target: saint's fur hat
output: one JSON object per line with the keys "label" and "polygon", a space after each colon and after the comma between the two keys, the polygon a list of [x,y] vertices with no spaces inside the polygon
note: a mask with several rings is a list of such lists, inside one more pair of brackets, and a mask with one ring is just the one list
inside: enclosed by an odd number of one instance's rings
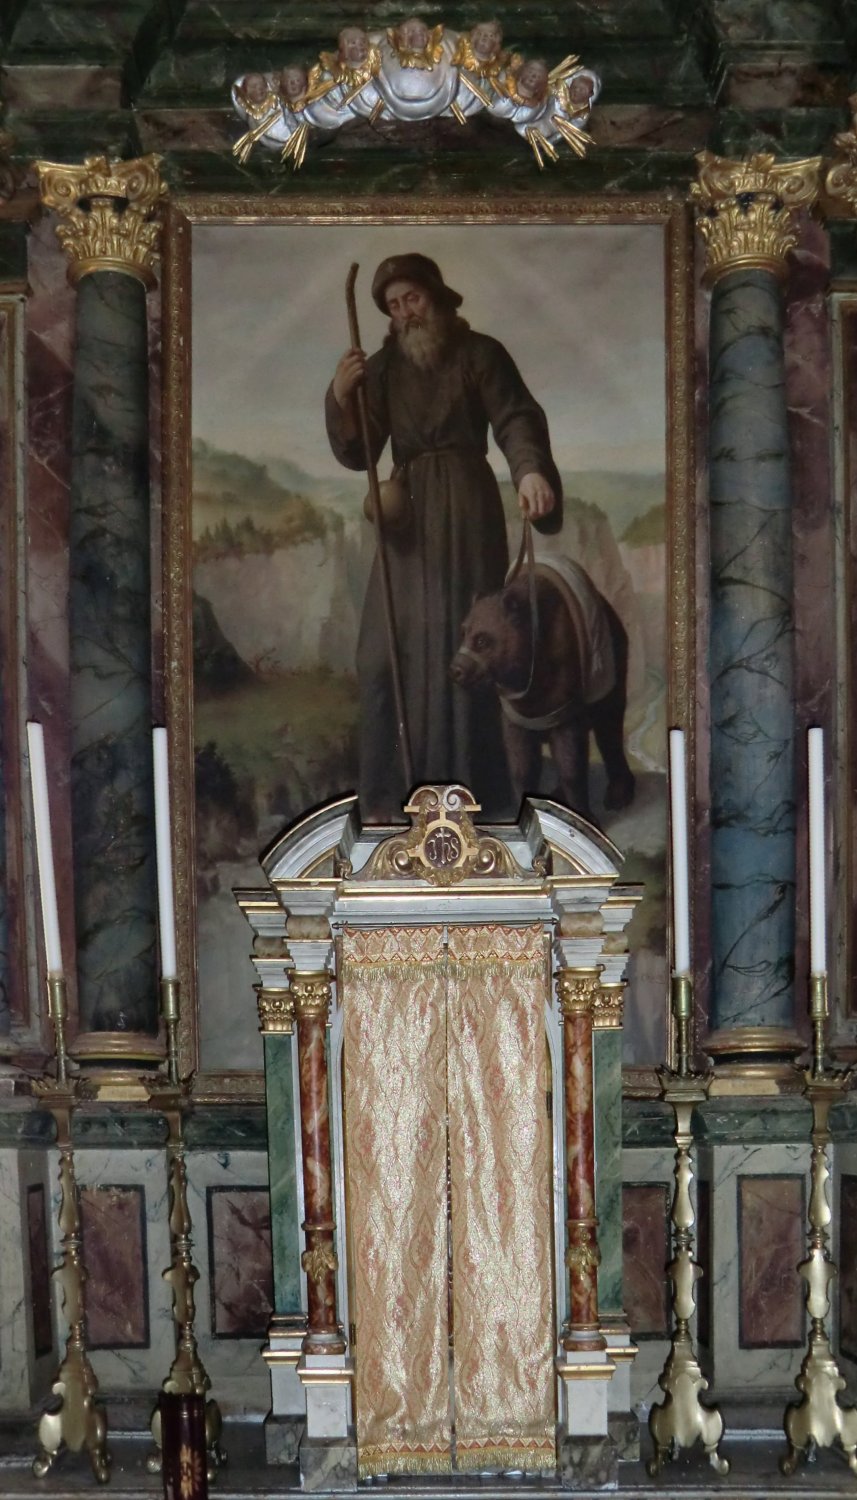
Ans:
{"label": "saint's fur hat", "polygon": [[372,295],[376,304],[382,312],[386,313],[385,291],[389,284],[399,280],[410,281],[426,289],[438,305],[454,309],[459,307],[463,300],[460,294],[446,285],[437,263],[421,253],[407,253],[390,257],[381,262],[375,273],[372,284]]}

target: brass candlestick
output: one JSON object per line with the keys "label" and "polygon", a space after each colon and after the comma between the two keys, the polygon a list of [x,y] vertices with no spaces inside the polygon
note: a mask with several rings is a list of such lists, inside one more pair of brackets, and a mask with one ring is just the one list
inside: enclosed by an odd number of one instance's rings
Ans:
{"label": "brass candlestick", "polygon": [[72,1112],[76,1101],[75,1085],[68,1080],[65,1033],[66,991],[64,978],[52,975],[48,979],[49,1010],[55,1035],[56,1077],[34,1080],[33,1091],[49,1108],[56,1122],[61,1198],[58,1221],[62,1236],[62,1259],[52,1274],[61,1290],[63,1308],[69,1324],[65,1353],[51,1391],[61,1399],[57,1410],[43,1413],[38,1426],[38,1439],[42,1447],[31,1465],[36,1478],[46,1477],[64,1446],[75,1453],[86,1447],[98,1483],[109,1481],[111,1459],[107,1444],[107,1417],[103,1406],[96,1401],[98,1384],[87,1354],[85,1339],[85,1284],[87,1276],[83,1259],[79,1207],[71,1133]]}
{"label": "brass candlestick", "polygon": [[809,983],[813,1039],[811,1065],[805,1074],[804,1093],[812,1108],[812,1131],[811,1190],[808,1211],[808,1255],[796,1269],[806,1283],[806,1306],[811,1321],[808,1348],[795,1382],[801,1400],[787,1404],[783,1419],[788,1451],[779,1462],[785,1476],[793,1474],[801,1457],[809,1458],[816,1448],[832,1447],[838,1440],[853,1473],[857,1474],[857,1408],[840,1406],[838,1396],[847,1386],[833,1355],[825,1326],[830,1310],[830,1287],[839,1272],[828,1250],[829,1228],[832,1218],[826,1187],[830,1175],[827,1152],[830,1143],[829,1116],[831,1106],[850,1087],[850,1070],[827,1070],[825,1064],[825,1028],[828,1012],[826,975],[811,975]]}
{"label": "brass candlestick", "polygon": [[704,1407],[699,1394],[709,1387],[697,1360],[689,1326],[695,1307],[694,1287],[702,1272],[693,1258],[693,1229],[695,1218],[690,1190],[693,1179],[692,1153],[692,1109],[707,1098],[712,1076],[693,1073],[690,1068],[690,1031],[693,1001],[692,982],[688,975],[673,975],[671,998],[676,1040],[676,1069],[660,1068],[661,1096],[672,1107],[675,1120],[674,1134],[676,1150],[671,1218],[673,1229],[673,1258],[667,1270],[673,1287],[674,1330],[667,1360],[658,1382],[665,1395],[663,1402],[651,1408],[648,1422],[655,1450],[647,1465],[649,1474],[656,1477],[668,1457],[675,1457],[681,1448],[691,1448],[700,1439],[713,1468],[721,1476],[728,1474],[730,1463],[718,1452],[724,1429],[723,1417],[716,1405]]}
{"label": "brass candlestick", "polygon": [[[150,1105],[165,1115],[168,1128],[167,1157],[170,1213],[171,1266],[162,1274],[172,1287],[172,1314],[176,1332],[176,1355],[161,1388],[167,1394],[205,1397],[212,1385],[200,1357],[194,1330],[195,1312],[194,1287],[199,1275],[192,1258],[192,1223],[188,1201],[183,1122],[190,1103],[188,1080],[180,1081],[178,1073],[177,1031],[180,1009],[179,981],[175,979],[163,979],[161,987],[162,1009],[167,1027],[167,1080],[149,1086]],[[226,1463],[226,1456],[220,1445],[222,1418],[218,1403],[212,1398],[205,1401],[205,1429],[209,1479],[213,1478],[217,1467]],[[157,1449],[147,1459],[148,1472],[159,1473],[163,1465],[163,1439],[160,1407],[156,1406],[149,1426]]]}

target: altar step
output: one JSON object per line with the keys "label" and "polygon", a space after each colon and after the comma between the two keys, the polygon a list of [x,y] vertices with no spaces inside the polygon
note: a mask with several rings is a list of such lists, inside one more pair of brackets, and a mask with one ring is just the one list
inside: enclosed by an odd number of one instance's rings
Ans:
{"label": "altar step", "polygon": [[[711,1500],[719,1496],[758,1500],[806,1500],[810,1496],[828,1497],[855,1496],[855,1480],[840,1454],[828,1451],[787,1480],[779,1473],[778,1460],[785,1447],[779,1420],[782,1408],[744,1406],[731,1412],[726,1404],[727,1433],[722,1450],[732,1463],[731,1475],[719,1480],[710,1469],[701,1450],[679,1456],[655,1481],[647,1476],[643,1461],[620,1463],[617,1494],[630,1500],[651,1500],[655,1495],[686,1500]],[[73,1500],[98,1491],[86,1456],[65,1454],[47,1480],[35,1480],[29,1468],[36,1446],[36,1425],[0,1421],[0,1497],[5,1500]],[[554,1477],[467,1477],[413,1477],[361,1483],[358,1493],[368,1500],[488,1500],[533,1500],[537,1496],[603,1496],[607,1491],[594,1489],[562,1490]],[[230,1460],[210,1488],[211,1500],[260,1500],[264,1497],[304,1496],[296,1467],[266,1465],[261,1422],[230,1420],[225,1425],[224,1443]],[[128,1403],[111,1404],[113,1470],[107,1491],[112,1500],[152,1500],[163,1493],[160,1477],[148,1475],[144,1464],[151,1445],[144,1430],[122,1431],[118,1423],[130,1414]],[[342,1492],[315,1491],[316,1500],[342,1500]],[[134,1402],[133,1420],[143,1415]],[[648,1440],[643,1432],[644,1458],[648,1452]]]}

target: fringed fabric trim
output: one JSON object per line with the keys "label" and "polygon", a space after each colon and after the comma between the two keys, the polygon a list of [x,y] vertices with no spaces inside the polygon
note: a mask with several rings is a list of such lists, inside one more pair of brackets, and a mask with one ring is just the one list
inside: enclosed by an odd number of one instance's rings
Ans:
{"label": "fringed fabric trim", "polygon": [[447,1449],[424,1451],[412,1451],[380,1445],[358,1449],[358,1475],[360,1479],[382,1474],[448,1474],[452,1472],[451,1450]]}
{"label": "fringed fabric trim", "polygon": [[519,960],[514,955],[507,959],[481,960],[449,960],[448,971],[451,978],[465,980],[472,976],[491,978],[509,977],[509,969],[511,965],[514,980],[531,979],[539,979],[544,975],[545,967],[544,960]]}
{"label": "fringed fabric trim", "polygon": [[475,1443],[458,1443],[456,1449],[456,1467],[458,1471],[467,1472],[482,1470],[519,1470],[529,1472],[539,1472],[555,1469],[557,1461],[555,1442],[551,1441],[522,1446],[519,1440],[510,1440],[509,1445],[493,1442],[482,1445]]}

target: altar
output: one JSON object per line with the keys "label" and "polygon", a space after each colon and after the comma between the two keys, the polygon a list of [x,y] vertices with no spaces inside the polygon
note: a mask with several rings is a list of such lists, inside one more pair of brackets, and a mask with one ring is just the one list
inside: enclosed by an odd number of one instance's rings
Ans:
{"label": "altar", "polygon": [[628,925],[640,889],[620,883],[620,855],[607,839],[559,804],[528,798],[517,824],[482,826],[474,797],[461,786],[419,787],[405,807],[411,826],[363,827],[354,797],[327,805],[288,831],[263,862],[268,888],[235,893],[253,932],[260,1027],[264,1037],[276,1305],[265,1350],[273,1391],[266,1443],[271,1461],[299,1461],[303,1488],[347,1488],[374,1475],[543,1472],[608,1474],[635,1442],[630,1390],[631,1341],[621,1292],[621,1026]]}

